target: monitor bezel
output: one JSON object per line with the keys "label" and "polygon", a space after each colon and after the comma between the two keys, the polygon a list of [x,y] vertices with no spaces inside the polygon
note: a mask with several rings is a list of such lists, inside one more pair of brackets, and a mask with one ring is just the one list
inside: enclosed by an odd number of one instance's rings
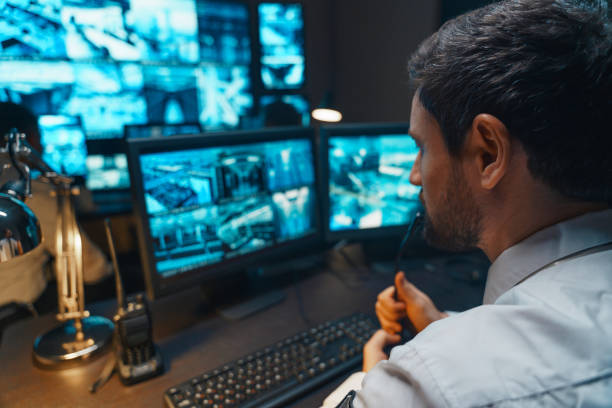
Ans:
{"label": "monitor bezel", "polygon": [[[144,138],[133,138],[129,137],[129,129],[137,129],[153,127],[158,126],[195,126],[200,130],[193,134],[200,134],[203,132],[203,128],[200,122],[184,122],[176,124],[172,123],[156,122],[149,122],[145,124],[128,124],[124,125],[124,129],[123,140],[142,139],[147,139],[150,137]],[[164,139],[170,137],[182,136],[185,133],[177,133],[176,135],[168,136],[164,136],[160,138]]]}
{"label": "monitor bezel", "polygon": [[314,181],[313,191],[316,195],[320,194],[320,185],[318,177],[318,158],[313,128],[287,127],[273,129],[208,133],[180,136],[171,138],[141,139],[131,139],[127,141],[128,162],[133,199],[133,209],[136,220],[140,253],[146,291],[149,298],[154,299],[220,278],[225,275],[237,274],[258,262],[262,264],[293,253],[298,250],[302,253],[315,248],[321,241],[321,219],[318,206],[319,197],[315,197],[314,215],[315,219],[315,231],[303,237],[250,253],[241,255],[216,263],[202,266],[190,271],[165,278],[158,274],[153,255],[153,242],[145,204],[140,161],[139,157],[143,154],[246,144],[295,139],[307,139],[310,143],[313,155],[314,173]]}
{"label": "monitor bezel", "polygon": [[409,122],[389,122],[387,123],[364,123],[327,125],[320,127],[319,152],[320,173],[319,177],[321,189],[320,194],[321,210],[321,221],[325,242],[332,243],[344,240],[355,241],[364,241],[381,238],[392,237],[400,237],[406,232],[407,224],[358,230],[351,230],[331,231],[329,223],[330,211],[329,186],[329,166],[328,157],[329,153],[328,142],[330,137],[348,137],[381,135],[390,136],[409,136]]}

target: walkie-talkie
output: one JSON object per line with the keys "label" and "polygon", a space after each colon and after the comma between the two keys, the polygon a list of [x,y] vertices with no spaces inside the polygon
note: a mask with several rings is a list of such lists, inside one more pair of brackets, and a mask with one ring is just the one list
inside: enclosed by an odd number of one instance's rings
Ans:
{"label": "walkie-talkie", "polygon": [[105,227],[115,275],[116,289],[118,305],[117,313],[113,319],[115,324],[114,341],[116,364],[116,368],[121,382],[126,385],[134,384],[155,376],[161,374],[164,370],[162,357],[158,348],[152,341],[152,321],[147,301],[142,294],[125,297],[117,261],[110,225],[108,217],[105,221]]}
{"label": "walkie-talkie", "polygon": [[[419,230],[424,220],[424,216],[423,211],[417,211],[414,216],[412,221],[401,243],[395,259],[394,277],[400,269],[399,265],[404,252],[407,245]],[[401,342],[404,343],[412,338],[416,333],[416,331],[410,320],[406,316],[401,322],[402,330],[400,334],[402,338]],[[396,286],[394,293],[394,299],[398,301],[398,290]]]}

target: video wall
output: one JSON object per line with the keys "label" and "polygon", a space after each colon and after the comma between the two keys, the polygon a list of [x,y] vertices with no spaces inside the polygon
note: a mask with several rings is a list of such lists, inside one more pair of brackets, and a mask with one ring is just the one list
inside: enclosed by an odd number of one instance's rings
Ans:
{"label": "video wall", "polygon": [[158,272],[166,277],[239,255],[305,236],[315,230],[316,193],[313,154],[309,140],[290,140],[243,145],[147,154],[140,157],[146,209],[154,245],[154,256]]}
{"label": "video wall", "polygon": [[[65,121],[78,123],[87,141],[122,139],[125,125],[199,123],[205,132],[252,126],[259,122],[253,120],[259,99],[254,93],[280,89],[297,90],[304,84],[304,48],[302,6],[298,3],[260,3],[257,8],[260,36],[254,40],[250,34],[251,17],[247,2],[236,0],[0,0],[0,100],[26,105],[37,115],[61,118]],[[125,188],[128,179],[125,167],[108,167],[123,163],[123,152],[93,151],[88,143],[89,151],[73,147],[72,163],[62,169],[72,175],[80,175],[84,170],[95,179],[87,184],[93,188]],[[252,73],[252,46],[260,40],[261,73]],[[60,152],[66,145],[51,146],[60,129],[45,139],[51,151]],[[78,126],[71,125],[71,132],[78,132]],[[252,83],[254,77],[262,86]]]}

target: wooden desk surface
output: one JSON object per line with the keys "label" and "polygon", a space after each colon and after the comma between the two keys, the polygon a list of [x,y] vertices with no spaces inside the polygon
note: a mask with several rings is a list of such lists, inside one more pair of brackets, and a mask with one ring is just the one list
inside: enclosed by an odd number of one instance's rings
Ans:
{"label": "wooden desk surface", "polygon": [[[158,377],[133,386],[123,386],[115,375],[94,395],[87,391],[103,368],[107,355],[82,366],[59,371],[45,371],[33,366],[31,352],[34,338],[58,324],[51,315],[23,321],[12,326],[4,333],[0,350],[0,407],[163,407],[162,393],[168,388],[201,373],[215,368],[285,337],[307,329],[311,325],[338,318],[359,311],[372,313],[377,294],[392,282],[392,275],[372,275],[351,277],[321,272],[284,289],[288,296],[282,303],[239,321],[228,321],[209,311],[201,312],[201,293],[196,289],[159,300],[152,304],[154,332],[154,340],[160,346],[166,365],[166,372]],[[317,407],[325,396],[341,382],[341,378],[293,403],[291,407]],[[93,315],[111,317],[116,307],[113,300],[87,306]],[[299,298],[302,300],[304,314],[300,312]]]}

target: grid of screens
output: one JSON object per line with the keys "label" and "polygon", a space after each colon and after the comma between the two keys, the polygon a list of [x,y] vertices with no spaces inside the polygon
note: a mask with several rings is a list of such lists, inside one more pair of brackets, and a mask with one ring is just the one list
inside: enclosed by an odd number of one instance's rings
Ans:
{"label": "grid of screens", "polygon": [[41,144],[43,149],[42,156],[46,163],[57,172],[71,176],[84,176],[86,173],[86,164],[87,152],[85,140],[85,135],[81,123],[80,118],[68,116],[44,115],[39,117],[39,126],[41,134]]}
{"label": "grid of screens", "polygon": [[261,77],[264,87],[268,89],[293,89],[301,87],[304,82],[305,61],[304,54],[304,26],[302,5],[298,3],[260,3],[258,7],[259,21],[259,34],[261,46]]}
{"label": "grid of screens", "polygon": [[26,105],[37,115],[80,116],[88,140],[122,137],[124,124],[201,122],[205,127],[213,129],[233,128],[239,125],[241,116],[249,112],[253,104],[249,71],[250,58],[249,17],[247,3],[198,0],[99,0],[92,2],[65,0],[3,0],[0,11],[0,99]]}
{"label": "grid of screens", "polygon": [[310,139],[292,139],[144,154],[140,155],[141,189],[143,191],[155,269],[161,278],[165,278],[294,240],[310,235],[316,231],[316,203],[315,172]]}
{"label": "grid of screens", "polygon": [[329,212],[328,228],[330,232],[367,230],[378,228],[400,226],[408,223],[410,215],[419,205],[418,196],[420,189],[409,182],[409,175],[419,150],[412,138],[406,134],[368,134],[365,130],[363,135],[337,136],[329,136],[327,151],[328,170]]}

